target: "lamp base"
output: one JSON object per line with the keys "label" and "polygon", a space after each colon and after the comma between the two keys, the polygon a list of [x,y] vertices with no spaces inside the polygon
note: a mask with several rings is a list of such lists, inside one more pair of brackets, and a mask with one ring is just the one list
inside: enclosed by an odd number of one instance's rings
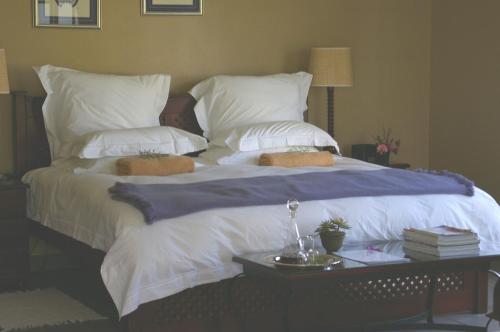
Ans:
{"label": "lamp base", "polygon": [[328,124],[328,132],[333,139],[334,137],[334,88],[332,87],[327,87],[327,104]]}

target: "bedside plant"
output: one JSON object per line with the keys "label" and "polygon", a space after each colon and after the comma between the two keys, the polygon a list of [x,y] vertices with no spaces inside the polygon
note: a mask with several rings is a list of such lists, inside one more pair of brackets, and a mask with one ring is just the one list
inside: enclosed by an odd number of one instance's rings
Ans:
{"label": "bedside plant", "polygon": [[329,254],[330,253],[338,250],[342,247],[345,236],[345,232],[341,230],[346,230],[351,228],[347,222],[342,218],[332,218],[322,222],[316,230],[315,232],[319,234],[323,246]]}

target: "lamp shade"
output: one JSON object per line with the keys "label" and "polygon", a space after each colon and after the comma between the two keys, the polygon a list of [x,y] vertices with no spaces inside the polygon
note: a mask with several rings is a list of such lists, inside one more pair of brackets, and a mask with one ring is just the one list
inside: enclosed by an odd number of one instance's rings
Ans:
{"label": "lamp shade", "polygon": [[10,92],[9,85],[7,70],[6,54],[4,49],[0,49],[0,94],[7,94]]}
{"label": "lamp shade", "polygon": [[311,50],[309,71],[313,76],[312,86],[323,87],[349,87],[353,85],[351,55],[351,49],[344,47],[342,48],[314,48]]}

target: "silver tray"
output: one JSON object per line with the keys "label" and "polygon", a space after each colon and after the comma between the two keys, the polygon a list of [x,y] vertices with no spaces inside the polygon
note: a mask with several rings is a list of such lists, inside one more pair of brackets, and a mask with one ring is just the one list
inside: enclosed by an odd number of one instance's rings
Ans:
{"label": "silver tray", "polygon": [[271,255],[264,257],[264,262],[268,264],[272,264],[277,267],[291,269],[325,269],[332,266],[342,263],[342,258],[334,255],[324,254],[319,256],[319,262],[315,264],[302,264],[282,263],[276,260],[281,256]]}

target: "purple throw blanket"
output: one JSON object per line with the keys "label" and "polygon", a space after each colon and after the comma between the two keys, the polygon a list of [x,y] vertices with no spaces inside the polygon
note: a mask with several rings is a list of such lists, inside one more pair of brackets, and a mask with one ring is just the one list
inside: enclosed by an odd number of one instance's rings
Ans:
{"label": "purple throw blanket", "polygon": [[455,194],[470,196],[474,195],[474,186],[471,181],[460,175],[447,172],[413,171],[394,169],[385,169],[370,171],[343,171],[319,172],[278,176],[264,176],[248,178],[225,179],[185,184],[143,184],[117,183],[109,189],[113,199],[126,202],[138,208],[144,215],[146,222],[150,224],[159,220],[177,217],[209,209],[284,204],[290,199],[297,199],[301,201],[323,200],[352,197],[400,195]]}

